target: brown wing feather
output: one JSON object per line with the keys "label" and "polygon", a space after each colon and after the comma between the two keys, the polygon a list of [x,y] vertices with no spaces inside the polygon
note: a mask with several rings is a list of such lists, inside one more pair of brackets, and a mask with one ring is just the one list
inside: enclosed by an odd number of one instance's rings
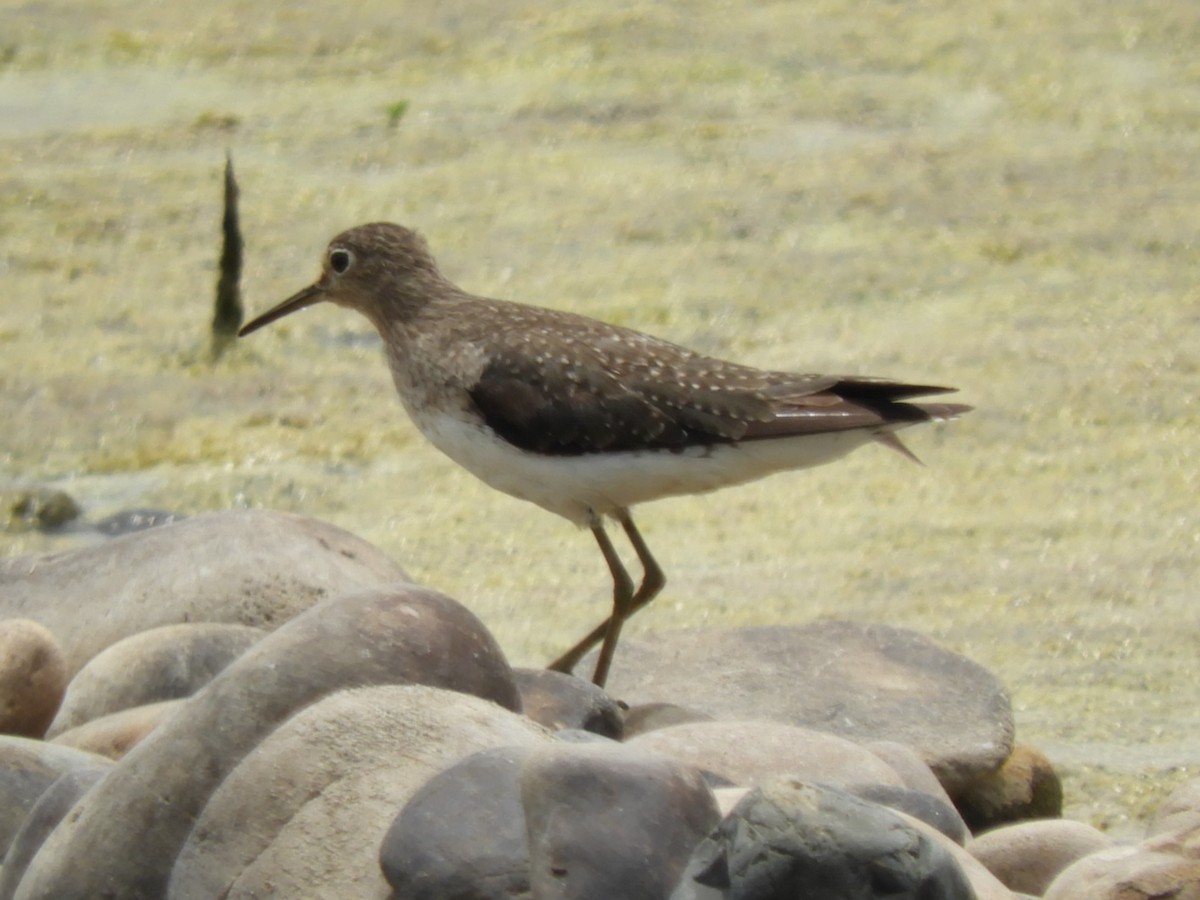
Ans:
{"label": "brown wing feather", "polygon": [[[651,336],[564,313],[523,308],[519,315],[520,329],[488,336],[494,353],[469,394],[477,410],[488,426],[514,445],[539,454],[568,455],[646,449],[674,450],[747,440],[857,429],[882,429],[953,415],[967,408],[906,403],[907,398],[952,391],[944,387],[909,384],[876,378],[844,377],[765,371],[708,357]],[[559,344],[562,332],[542,325],[572,325],[569,354]],[[507,338],[513,346],[494,351]]]}

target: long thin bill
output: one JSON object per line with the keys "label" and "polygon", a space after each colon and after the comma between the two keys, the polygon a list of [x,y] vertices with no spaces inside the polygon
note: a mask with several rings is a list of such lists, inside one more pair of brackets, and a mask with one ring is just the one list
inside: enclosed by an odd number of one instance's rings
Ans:
{"label": "long thin bill", "polygon": [[291,313],[322,301],[324,297],[324,291],[319,285],[315,284],[305,288],[254,319],[242,327],[238,332],[238,337],[243,337]]}

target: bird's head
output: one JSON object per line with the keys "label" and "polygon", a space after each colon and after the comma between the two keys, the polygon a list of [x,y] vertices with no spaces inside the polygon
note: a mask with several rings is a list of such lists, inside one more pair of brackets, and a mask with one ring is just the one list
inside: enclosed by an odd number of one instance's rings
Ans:
{"label": "bird's head", "polygon": [[391,319],[405,319],[415,314],[437,288],[446,286],[424,239],[413,230],[391,223],[372,223],[347,230],[333,238],[323,254],[321,274],[316,281],[257,317],[242,327],[237,334],[244,336],[291,313],[323,301],[354,309],[364,314],[379,328]]}

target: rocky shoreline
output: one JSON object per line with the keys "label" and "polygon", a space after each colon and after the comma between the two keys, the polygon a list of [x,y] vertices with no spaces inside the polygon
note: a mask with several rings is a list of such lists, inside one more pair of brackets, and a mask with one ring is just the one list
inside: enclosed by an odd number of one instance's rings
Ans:
{"label": "rocky shoreline", "polygon": [[480,898],[554,897],[766,900],[777,897],[1049,898],[1189,897],[1199,888],[1196,836],[1200,823],[1200,782],[1187,782],[1162,805],[1141,842],[1118,843],[1088,824],[1061,818],[1062,787],[1051,760],[1018,739],[1007,689],[986,669],[911,630],[836,620],[804,626],[670,632],[623,643],[607,691],[561,673],[512,668],[483,623],[457,601],[413,583],[398,565],[366,542],[319,520],[265,510],[199,515],[73,551],[0,561],[0,809],[0,841],[6,848],[0,898],[133,897]]}

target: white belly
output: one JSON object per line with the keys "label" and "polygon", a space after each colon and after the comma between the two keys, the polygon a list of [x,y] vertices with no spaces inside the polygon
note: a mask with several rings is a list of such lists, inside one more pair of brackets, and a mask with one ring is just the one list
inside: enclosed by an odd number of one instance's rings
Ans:
{"label": "white belly", "polygon": [[576,456],[544,456],[522,451],[500,440],[490,429],[451,415],[429,415],[415,420],[419,428],[436,447],[491,487],[540,506],[583,526],[592,523],[597,516],[611,515],[640,503],[669,496],[706,492],[759,478],[775,472],[811,467],[833,460],[874,439],[871,430],[851,430],[799,437],[760,440],[681,451],[637,451]]}

